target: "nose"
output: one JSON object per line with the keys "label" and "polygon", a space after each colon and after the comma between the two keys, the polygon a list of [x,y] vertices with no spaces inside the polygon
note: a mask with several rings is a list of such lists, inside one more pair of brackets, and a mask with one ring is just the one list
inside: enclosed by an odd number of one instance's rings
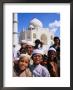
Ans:
{"label": "nose", "polygon": [[39,58],[37,55],[36,57],[37,61]]}

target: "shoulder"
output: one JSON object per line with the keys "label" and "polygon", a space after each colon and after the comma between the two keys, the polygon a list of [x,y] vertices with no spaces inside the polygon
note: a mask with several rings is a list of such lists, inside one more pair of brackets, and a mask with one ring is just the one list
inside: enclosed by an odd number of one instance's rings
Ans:
{"label": "shoulder", "polygon": [[54,44],[50,46],[50,48],[53,47],[55,48],[55,44]]}
{"label": "shoulder", "polygon": [[27,68],[26,71],[27,76],[31,77],[32,75],[32,74],[29,68]]}
{"label": "shoulder", "polygon": [[34,65],[29,65],[30,71],[33,71],[34,67]]}
{"label": "shoulder", "polygon": [[27,67],[26,72],[30,72],[30,69],[28,68]]}

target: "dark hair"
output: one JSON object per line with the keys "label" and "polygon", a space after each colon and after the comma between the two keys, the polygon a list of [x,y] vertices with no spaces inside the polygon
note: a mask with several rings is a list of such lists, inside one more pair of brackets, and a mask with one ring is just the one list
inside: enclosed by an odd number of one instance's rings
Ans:
{"label": "dark hair", "polygon": [[47,61],[48,60],[48,56],[44,54],[43,57],[43,61]]}
{"label": "dark hair", "polygon": [[20,72],[19,71],[19,65],[18,67],[19,59],[17,64],[14,63],[14,64],[13,68],[16,73]]}
{"label": "dark hair", "polygon": [[26,55],[27,49],[28,48],[20,48],[19,52],[21,53],[19,54],[25,53]]}
{"label": "dark hair", "polygon": [[59,37],[55,36],[57,37],[54,37],[54,41],[56,39],[60,40]]}
{"label": "dark hair", "polygon": [[37,39],[36,38],[35,43],[39,43],[38,44],[41,42],[39,41],[41,40]]}
{"label": "dark hair", "polygon": [[57,38],[59,41],[59,46],[60,44],[60,38],[56,36],[55,38],[54,36],[54,42]]}

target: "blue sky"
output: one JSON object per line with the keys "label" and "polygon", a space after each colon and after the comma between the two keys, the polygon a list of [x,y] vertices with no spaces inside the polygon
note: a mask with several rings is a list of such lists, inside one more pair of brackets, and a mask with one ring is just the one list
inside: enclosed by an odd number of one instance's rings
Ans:
{"label": "blue sky", "polygon": [[[22,31],[23,28],[26,28],[27,29],[29,25],[29,23],[33,18],[37,18],[38,19],[43,23],[43,27],[45,28],[49,28],[49,24],[54,24],[50,26],[53,27],[51,26],[55,25],[55,23],[54,25],[55,21],[60,21],[60,14],[58,13],[18,13],[18,32]],[[55,34],[56,36],[60,36],[60,27],[55,28],[57,29],[55,32]]]}

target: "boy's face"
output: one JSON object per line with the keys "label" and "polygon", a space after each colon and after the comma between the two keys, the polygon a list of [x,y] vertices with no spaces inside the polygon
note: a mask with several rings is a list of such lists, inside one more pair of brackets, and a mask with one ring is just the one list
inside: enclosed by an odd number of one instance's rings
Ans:
{"label": "boy's face", "polygon": [[42,61],[42,55],[40,54],[36,54],[33,56],[33,60],[35,64],[40,64]]}
{"label": "boy's face", "polygon": [[19,64],[19,69],[23,71],[24,70],[28,67],[29,61],[25,56],[24,58],[20,59]]}
{"label": "boy's face", "polygon": [[29,55],[31,55],[33,50],[33,46],[29,45],[27,47],[27,51]]}
{"label": "boy's face", "polygon": [[59,39],[55,39],[54,42],[56,44],[60,43],[59,42]]}
{"label": "boy's face", "polygon": [[52,58],[50,59],[54,59],[56,56],[56,52],[52,50],[48,52],[48,56]]}

